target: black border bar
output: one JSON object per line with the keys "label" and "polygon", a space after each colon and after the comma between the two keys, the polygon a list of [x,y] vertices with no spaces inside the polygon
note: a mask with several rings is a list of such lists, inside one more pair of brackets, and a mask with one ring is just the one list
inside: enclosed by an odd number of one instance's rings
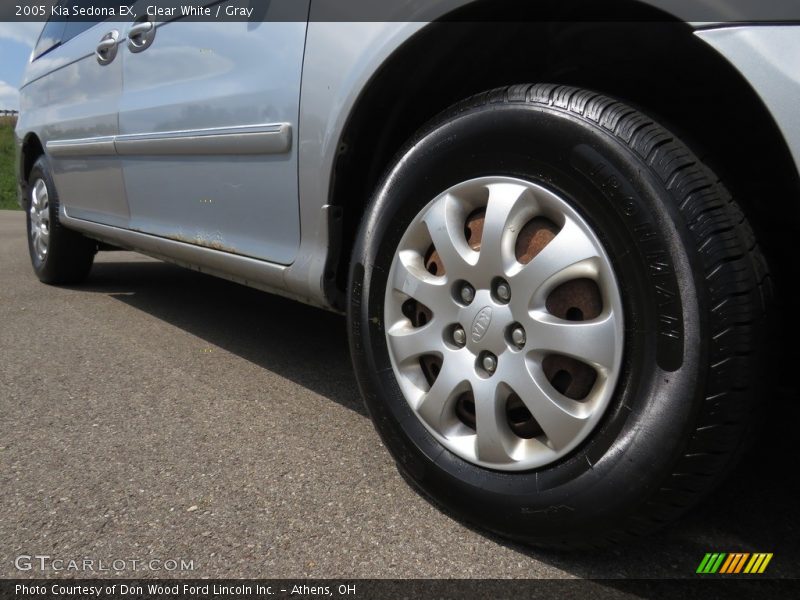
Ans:
{"label": "black border bar", "polygon": [[800,580],[741,576],[698,576],[693,578],[664,580],[630,579],[458,580],[338,579],[295,580],[281,579],[248,580],[222,579],[54,579],[0,580],[0,600],[84,600],[90,598],[109,600],[359,600],[429,599],[434,600],[549,600],[565,598],[578,598],[585,600],[635,599],[640,598],[692,600],[737,599],[775,599],[800,597]]}
{"label": "black border bar", "polygon": [[730,23],[800,23],[800,3],[796,0],[1,0],[0,5],[0,21],[11,22],[56,20],[101,21],[132,21],[148,14],[157,21],[180,19],[190,21],[246,21],[250,22],[269,21],[370,22],[488,21],[672,21]]}

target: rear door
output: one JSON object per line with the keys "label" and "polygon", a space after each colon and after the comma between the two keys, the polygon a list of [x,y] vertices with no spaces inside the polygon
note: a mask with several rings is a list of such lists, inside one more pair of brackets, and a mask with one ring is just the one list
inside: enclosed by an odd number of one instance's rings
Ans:
{"label": "rear door", "polygon": [[[123,66],[124,85],[119,114],[119,134],[116,145],[122,164],[133,229],[151,234],[219,250],[285,264],[293,262],[300,239],[297,181],[297,132],[301,74],[309,0],[209,2],[208,6],[225,13],[227,6],[252,7],[254,11],[249,22],[193,21],[178,17],[141,17],[127,27]],[[142,14],[147,3],[137,4],[137,14]]]}
{"label": "rear door", "polygon": [[[62,205],[70,216],[116,226],[127,227],[129,215],[120,165],[112,140],[118,132],[118,106],[122,91],[122,62],[114,53],[116,46],[112,38],[119,33],[120,24],[109,21],[103,23],[69,20],[65,22],[51,21],[46,25],[34,51],[33,60],[27,71],[26,82],[22,89],[21,100],[26,129],[36,131],[44,142]],[[102,0],[71,0],[69,5],[81,7],[103,5]],[[98,45],[107,60],[98,60]]]}

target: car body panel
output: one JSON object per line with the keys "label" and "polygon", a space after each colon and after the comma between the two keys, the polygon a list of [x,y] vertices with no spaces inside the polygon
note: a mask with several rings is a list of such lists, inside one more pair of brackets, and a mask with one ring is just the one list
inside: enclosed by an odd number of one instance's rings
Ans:
{"label": "car body panel", "polygon": [[760,26],[744,26],[709,29],[696,32],[698,36],[724,56],[746,79],[771,113],[791,152],[796,168],[800,173],[800,111],[797,106],[800,95],[800,26],[773,25],[768,27]]}
{"label": "car body panel", "polygon": [[119,114],[120,136],[117,141],[131,213],[130,229],[283,264],[290,264],[296,256],[300,237],[297,182],[297,152],[291,136],[297,129],[302,65],[306,28],[305,22],[272,22],[268,11],[264,23],[232,22],[215,23],[175,21],[159,24],[153,45],[143,52],[122,52],[123,90]]}
{"label": "car body panel", "polygon": [[[299,254],[299,261],[288,275],[290,281],[301,286],[311,286],[308,292],[328,307],[330,300],[325,292],[325,273],[329,252],[330,233],[336,226],[327,219],[337,213],[330,205],[330,187],[332,183],[334,163],[338,155],[345,126],[362,91],[387,58],[427,24],[417,22],[409,23],[325,22],[312,19],[309,24],[304,65],[298,139],[299,153],[299,180],[301,227],[304,233]],[[315,232],[322,237],[315,239],[309,237]]]}
{"label": "car body panel", "polygon": [[[135,55],[120,45],[120,56],[102,72],[116,76],[112,83],[93,82],[90,67],[95,44],[111,25],[97,26],[30,65],[22,92],[22,110],[17,135],[35,134],[46,144],[65,206],[61,208],[65,224],[92,237],[319,306],[331,308],[329,263],[339,248],[335,236],[340,215],[330,196],[343,135],[361,96],[389,57],[428,25],[427,21],[357,21],[325,20],[325,10],[336,10],[338,0],[311,0],[309,22],[289,19],[255,23],[160,22],[153,46]],[[798,29],[790,25],[730,27],[724,20],[749,15],[753,4],[735,2],[648,0],[647,4],[692,22],[698,37],[717,49],[752,83],[772,113],[800,167],[800,127],[791,106],[798,90],[797,61],[785,61],[770,74],[767,63],[800,52]],[[469,0],[451,0],[436,3],[408,0],[392,4],[393,14],[424,15],[431,20],[449,11],[473,3]],[[97,97],[77,107],[82,90],[73,85],[79,75],[97,88]],[[52,100],[56,83],[66,89],[72,80],[75,97]],[[798,5],[777,3],[770,8],[784,18]],[[91,193],[81,194],[81,177],[92,169]],[[129,23],[120,23],[123,45]],[[783,84],[766,85],[768,75]],[[69,141],[85,141],[70,151]]]}
{"label": "car body panel", "polygon": [[[96,45],[108,25],[100,23],[36,60],[20,95],[21,112],[17,127],[18,134],[36,133],[44,145],[84,138],[109,139],[118,133],[117,109],[122,92],[122,69],[120,61],[104,66],[99,65],[94,54]],[[48,152],[61,201],[73,216],[121,227],[128,226],[129,215],[120,162],[114,154],[88,154],[79,148],[75,151]],[[91,193],[87,193],[87,181],[91,181]]]}

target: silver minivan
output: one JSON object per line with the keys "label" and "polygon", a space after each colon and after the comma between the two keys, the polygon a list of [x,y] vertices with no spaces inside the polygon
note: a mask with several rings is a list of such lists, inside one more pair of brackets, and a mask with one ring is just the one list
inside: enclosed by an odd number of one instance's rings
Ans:
{"label": "silver minivan", "polygon": [[[787,364],[767,352],[798,327],[788,318],[780,331],[767,328],[796,267],[786,243],[800,232],[800,22],[791,3],[756,9],[744,2],[641,0],[519,3],[500,0],[406,1],[348,12],[335,0],[276,0],[261,3],[207,0],[196,4],[216,8],[256,7],[246,19],[191,19],[136,3],[130,16],[107,14],[106,20],[51,19],[44,27],[25,74],[17,130],[20,201],[26,212],[33,272],[45,283],[74,285],[86,279],[97,251],[129,249],[347,315],[353,365],[370,416],[404,476],[424,495],[464,521],[526,543],[560,547],[607,544],[643,534],[681,515],[714,488],[740,455]],[[70,0],[72,5],[111,6],[98,0]]]}

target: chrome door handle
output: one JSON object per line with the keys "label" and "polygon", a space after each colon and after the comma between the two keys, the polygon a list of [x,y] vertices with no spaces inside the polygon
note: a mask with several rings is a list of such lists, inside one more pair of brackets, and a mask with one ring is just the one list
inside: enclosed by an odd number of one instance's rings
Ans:
{"label": "chrome door handle", "polygon": [[99,64],[106,65],[113,61],[117,54],[119,35],[120,35],[118,30],[112,30],[112,31],[104,35],[101,39],[96,48],[96,57]]}
{"label": "chrome door handle", "polygon": [[131,52],[136,53],[144,51],[152,44],[156,34],[156,28],[154,22],[148,19],[144,21],[138,22],[131,26],[128,32],[128,47]]}

